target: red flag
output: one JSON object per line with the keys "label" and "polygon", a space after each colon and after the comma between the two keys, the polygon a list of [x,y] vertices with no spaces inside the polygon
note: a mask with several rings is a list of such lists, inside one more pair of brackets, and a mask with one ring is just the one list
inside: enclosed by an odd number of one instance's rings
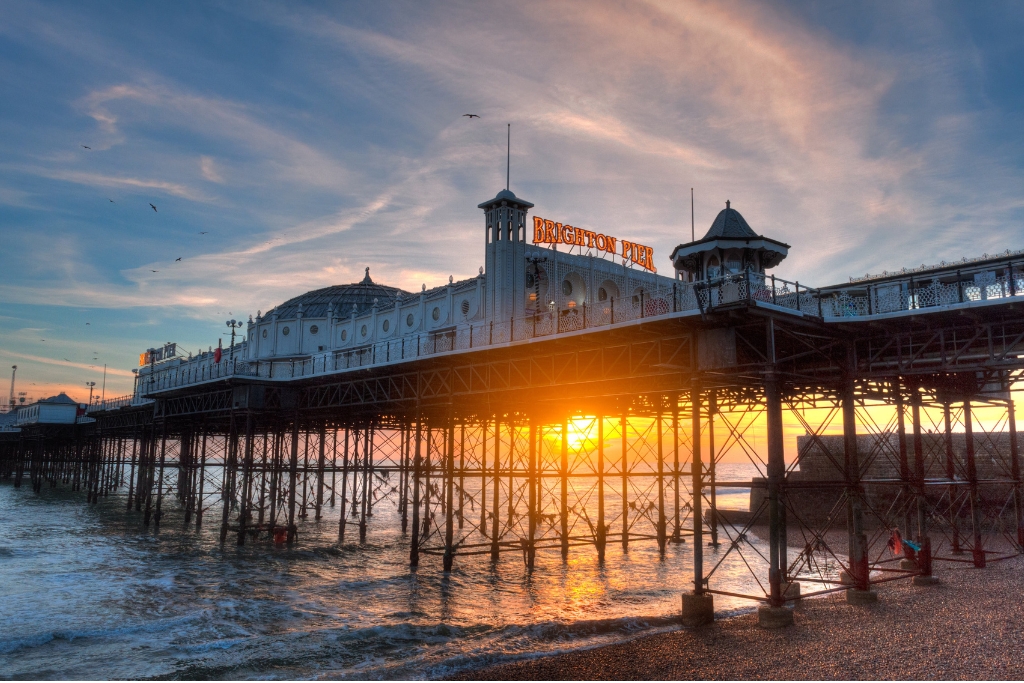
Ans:
{"label": "red flag", "polygon": [[214,359],[215,363],[220,363],[221,361],[222,355],[222,351],[221,347],[219,347],[215,350],[214,355]]}

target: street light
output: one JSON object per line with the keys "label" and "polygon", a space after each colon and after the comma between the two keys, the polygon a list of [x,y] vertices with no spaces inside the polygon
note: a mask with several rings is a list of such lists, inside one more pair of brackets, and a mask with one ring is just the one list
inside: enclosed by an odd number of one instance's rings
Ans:
{"label": "street light", "polygon": [[244,322],[233,320],[226,321],[226,325],[231,329],[231,345],[229,359],[232,365],[233,370],[233,353],[236,333],[236,329],[239,329],[243,326]]}
{"label": "street light", "polygon": [[84,383],[89,387],[90,392],[89,399],[89,405],[93,404],[92,403],[93,389],[96,384],[96,382],[92,381],[88,381]]}

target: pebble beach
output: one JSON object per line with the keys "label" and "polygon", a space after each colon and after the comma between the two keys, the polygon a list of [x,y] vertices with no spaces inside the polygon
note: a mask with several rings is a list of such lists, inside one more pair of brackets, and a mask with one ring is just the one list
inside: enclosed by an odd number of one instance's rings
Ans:
{"label": "pebble beach", "polygon": [[464,672],[459,678],[483,680],[741,680],[760,679],[783,680],[1024,680],[1024,659],[1019,652],[1024,632],[1024,559],[1017,557],[978,569],[968,564],[960,566],[936,565],[939,585],[918,587],[905,580],[877,585],[878,603],[866,606],[847,606],[843,593],[803,600],[795,608],[795,625],[775,631],[758,627],[756,611],[718,620],[714,624],[696,629],[682,628],[593,649],[573,651]]}

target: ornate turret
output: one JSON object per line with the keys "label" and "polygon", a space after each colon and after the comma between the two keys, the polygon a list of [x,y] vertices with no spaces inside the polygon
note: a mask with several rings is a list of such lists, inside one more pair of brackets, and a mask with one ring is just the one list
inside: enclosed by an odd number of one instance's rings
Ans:
{"label": "ornate turret", "polygon": [[708,232],[699,240],[678,245],[670,256],[676,271],[676,277],[685,281],[712,279],[725,275],[743,272],[748,270],[761,273],[777,265],[787,256],[790,245],[755,233],[739,212],[731,208],[731,204],[727,199],[726,206],[717,216]]}
{"label": "ornate turret", "polygon": [[498,193],[495,198],[477,205],[485,211],[486,243],[485,272],[487,276],[486,315],[501,320],[524,315],[524,305],[521,294],[525,287],[526,215],[533,204],[518,198],[510,190],[506,189]]}

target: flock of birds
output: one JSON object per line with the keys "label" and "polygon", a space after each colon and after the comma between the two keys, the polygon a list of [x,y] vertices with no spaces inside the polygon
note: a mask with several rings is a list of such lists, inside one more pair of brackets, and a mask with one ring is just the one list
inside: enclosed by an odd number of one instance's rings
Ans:
{"label": "flock of birds", "polygon": [[[147,203],[154,213],[159,213],[157,206],[151,202]],[[82,144],[81,147],[87,150],[93,150],[90,146]],[[198,235],[207,235],[209,231],[199,231]],[[118,203],[113,199],[108,197],[108,203]],[[179,262],[182,261],[182,257],[175,258],[175,262]],[[149,270],[153,273],[161,272],[159,270],[151,269]]]}

